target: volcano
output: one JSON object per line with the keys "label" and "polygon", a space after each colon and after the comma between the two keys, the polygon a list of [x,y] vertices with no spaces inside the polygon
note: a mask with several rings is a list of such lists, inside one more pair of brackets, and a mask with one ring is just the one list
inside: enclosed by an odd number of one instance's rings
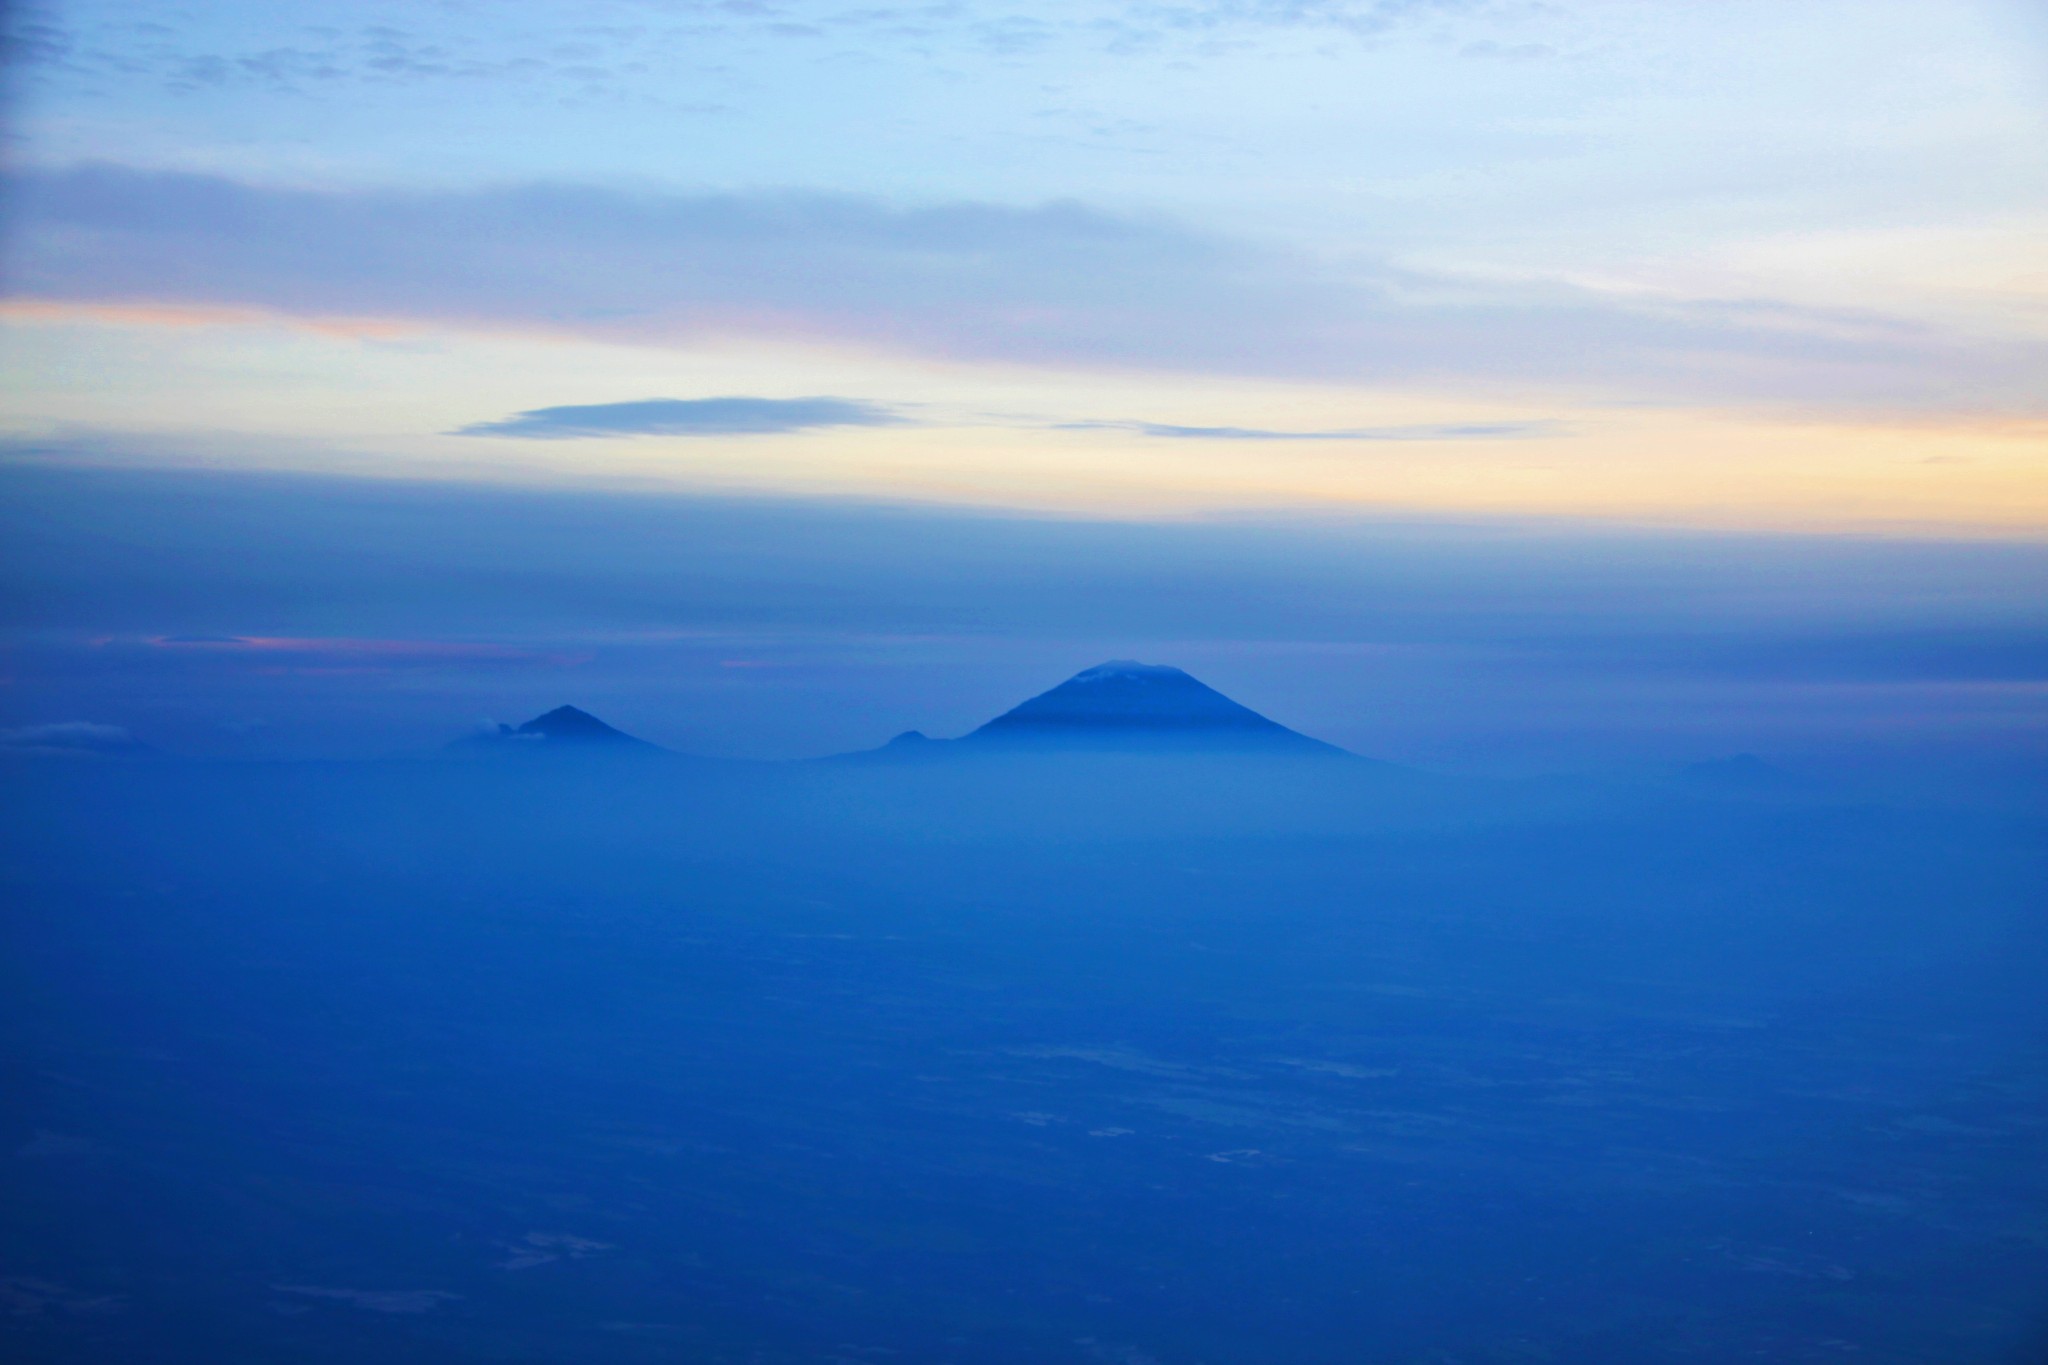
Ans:
{"label": "volcano", "polygon": [[592,752],[660,752],[658,747],[619,730],[591,714],[573,706],[563,705],[516,726],[500,723],[495,730],[456,741],[451,747],[464,751],[489,750],[533,750]]}
{"label": "volcano", "polygon": [[1257,754],[1261,755],[1352,757],[1346,751],[1294,731],[1235,701],[1175,667],[1119,660],[1099,664],[1032,698],[954,741],[932,740],[914,731],[898,737],[874,756],[901,759],[938,756],[942,752],[1048,752],[1077,751]]}

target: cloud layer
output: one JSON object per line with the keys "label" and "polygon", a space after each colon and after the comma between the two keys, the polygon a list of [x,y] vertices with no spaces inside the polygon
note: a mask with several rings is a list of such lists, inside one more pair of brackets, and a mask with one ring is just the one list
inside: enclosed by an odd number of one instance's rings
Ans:
{"label": "cloud layer", "polygon": [[1419,23],[1484,17],[1471,0],[1202,0],[1155,5],[1096,0],[1027,9],[956,4],[895,8],[688,0],[641,7],[631,23],[603,22],[586,7],[541,0],[510,0],[495,7],[496,22],[480,29],[461,14],[395,3],[362,3],[316,27],[294,22],[289,7],[221,4],[205,17],[137,25],[119,5],[76,1],[18,17],[10,33],[17,58],[36,75],[81,81],[148,81],[180,93],[239,87],[302,96],[332,90],[439,84],[586,91],[646,90],[649,75],[670,77],[711,45],[750,44],[800,50],[856,44],[868,52],[1023,54],[1057,46],[1127,57],[1142,52],[1181,52],[1225,36],[1239,45],[1289,31],[1373,39]]}
{"label": "cloud layer", "polygon": [[959,359],[1366,382],[1560,383],[1632,398],[1723,399],[1879,406],[2041,407],[2048,345],[1950,336],[1881,317],[1817,313],[1761,302],[1648,301],[1562,288],[1484,287],[1366,265],[1345,267],[1069,202],[1023,207],[968,203],[906,208],[859,196],[786,193],[681,196],[545,183],[483,190],[311,190],[259,185],[222,177],[98,165],[9,176],[11,290],[33,300],[255,308],[306,319],[375,318],[480,328],[544,329],[606,339],[666,343],[745,335],[823,340]]}
{"label": "cloud layer", "polygon": [[106,756],[130,756],[148,752],[148,748],[122,726],[86,721],[67,721],[0,729],[0,756],[88,758]]}
{"label": "cloud layer", "polygon": [[700,436],[786,433],[819,428],[898,425],[903,419],[879,406],[854,400],[826,397],[775,399],[751,397],[720,397],[691,400],[661,398],[603,404],[554,406],[523,411],[505,420],[467,424],[454,434],[535,439],[642,436]]}
{"label": "cloud layer", "polygon": [[434,745],[477,713],[524,717],[569,700],[619,723],[665,715],[678,727],[647,736],[698,751],[802,756],[874,744],[907,727],[954,734],[1014,702],[1024,685],[1123,654],[1171,660],[1229,690],[1286,697],[1289,723],[1371,753],[1423,756],[1439,741],[1493,763],[1512,736],[1546,728],[1567,766],[1608,742],[1711,757],[1829,734],[1855,747],[1962,742],[2014,757],[2041,753],[2048,700],[2048,546],[2013,543],[1649,533],[1527,523],[1374,518],[1145,522],[1005,516],[821,501],[613,493],[267,475],[0,465],[0,633],[15,681],[0,699],[0,725],[82,715],[128,723],[171,752],[246,742],[216,728],[267,719],[264,746],[326,734],[340,751],[387,752],[403,738]]}
{"label": "cloud layer", "polygon": [[1191,426],[1138,421],[1094,421],[1061,424],[1061,429],[1126,430],[1154,438],[1241,441],[1315,441],[1420,442],[1523,439],[1558,435],[1561,430],[1557,423],[1538,421],[1500,423],[1434,424],[1312,430],[1293,430],[1215,426]]}

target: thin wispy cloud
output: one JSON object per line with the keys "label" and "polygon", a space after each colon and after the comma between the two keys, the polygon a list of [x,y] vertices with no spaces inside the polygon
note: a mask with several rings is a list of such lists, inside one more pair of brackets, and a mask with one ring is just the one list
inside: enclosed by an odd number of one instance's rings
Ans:
{"label": "thin wispy cloud", "polygon": [[648,95],[710,47],[767,43],[788,52],[849,43],[870,54],[984,51],[1005,57],[1059,46],[1079,52],[1187,51],[1226,34],[1239,45],[1298,30],[1379,40],[1399,30],[1453,22],[1487,32],[1490,19],[1464,0],[1264,0],[1136,5],[1099,0],[1036,14],[958,5],[898,9],[695,3],[664,5],[652,23],[594,24],[587,8],[532,0],[503,6],[505,21],[486,32],[419,6],[369,3],[356,7],[357,23],[312,27],[254,8],[232,24],[136,24],[77,5],[38,14],[14,25],[15,58],[35,77],[146,80],[181,94],[239,89],[292,95],[430,85]]}
{"label": "thin wispy cloud", "polygon": [[65,757],[90,757],[114,755],[131,755],[146,752],[148,748],[122,726],[88,721],[66,721],[0,729],[0,756]]}
{"label": "thin wispy cloud", "polygon": [[531,439],[613,438],[643,436],[710,436],[778,434],[828,428],[904,425],[905,419],[888,409],[857,400],[828,397],[784,399],[730,396],[689,400],[662,398],[601,404],[553,406],[527,410],[501,420],[472,423],[455,430],[455,435]]}
{"label": "thin wispy cloud", "polygon": [[1546,421],[1458,424],[1427,424],[1310,430],[1269,429],[1232,426],[1195,426],[1136,421],[1091,421],[1056,424],[1056,430],[1120,430],[1158,438],[1239,441],[1307,441],[1418,442],[1529,439],[1561,435],[1565,429],[1558,423]]}
{"label": "thin wispy cloud", "polygon": [[[819,429],[921,425],[891,407],[862,400],[828,397],[785,399],[730,396],[691,400],[664,398],[600,404],[550,406],[523,411],[506,418],[465,424],[449,435],[545,440],[661,436],[700,437],[787,434]],[[1416,442],[1532,439],[1563,434],[1563,424],[1547,420],[1483,423],[1444,423],[1320,429],[1272,429],[1230,425],[1196,426],[1133,420],[1077,420],[1045,423],[995,417],[978,421],[1033,430],[1126,432],[1152,438],[1231,441]]]}
{"label": "thin wispy cloud", "polygon": [[[271,655],[314,655],[420,661],[532,660],[544,657],[533,652],[493,642],[424,639],[382,639],[349,637],[249,636],[201,634],[182,634],[149,637],[141,642],[150,648],[232,654]],[[125,643],[117,639],[108,639],[109,646]]]}

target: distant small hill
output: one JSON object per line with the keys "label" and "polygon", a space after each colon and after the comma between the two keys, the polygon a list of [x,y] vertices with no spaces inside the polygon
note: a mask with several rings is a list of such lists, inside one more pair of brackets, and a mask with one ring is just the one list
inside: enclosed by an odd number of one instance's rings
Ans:
{"label": "distant small hill", "polygon": [[602,753],[660,753],[666,751],[619,730],[587,712],[565,704],[516,726],[499,724],[494,732],[469,736],[454,742],[449,749],[465,753],[531,751]]}
{"label": "distant small hill", "polygon": [[1090,751],[1096,752],[1235,753],[1281,756],[1350,756],[1346,751],[1296,732],[1232,700],[1179,668],[1120,660],[1097,665],[1030,699],[954,741],[932,740],[913,730],[864,757],[897,761],[932,759],[958,753]]}

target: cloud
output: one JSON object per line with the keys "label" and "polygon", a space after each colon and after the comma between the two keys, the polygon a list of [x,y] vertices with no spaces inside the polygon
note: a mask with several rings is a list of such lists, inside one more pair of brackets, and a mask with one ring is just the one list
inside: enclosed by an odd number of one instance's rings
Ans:
{"label": "cloud", "polygon": [[[265,748],[389,752],[395,732],[434,744],[478,712],[522,717],[579,698],[602,716],[682,716],[656,738],[794,756],[854,748],[909,727],[954,734],[1017,699],[1020,678],[1057,678],[1106,657],[1157,655],[1221,684],[1260,673],[1295,692],[1302,726],[1333,739],[1417,727],[1477,754],[1548,725],[1561,762],[1576,764],[1586,745],[1719,736],[1696,753],[1769,752],[1766,733],[1838,736],[1861,747],[1907,744],[1929,716],[1999,753],[2039,758],[2048,734],[2048,543],[1681,532],[1537,521],[1349,515],[1123,521],[846,502],[201,471],[0,464],[0,636],[12,676],[5,700],[15,716],[152,715],[175,750],[248,752],[214,729],[218,717],[266,716]],[[173,631],[213,643],[148,646]],[[242,621],[264,621],[275,636],[238,635]],[[544,660],[583,657],[571,673]]]}
{"label": "cloud", "polygon": [[787,399],[721,397],[691,400],[661,398],[604,404],[555,406],[524,411],[503,420],[468,424],[453,433],[459,435],[548,439],[658,435],[699,436],[785,433],[828,427],[898,425],[905,420],[884,408],[855,400],[826,397]]}
{"label": "cloud", "polygon": [[1282,430],[1225,426],[1190,426],[1132,421],[1094,421],[1061,424],[1055,429],[1072,430],[1111,429],[1132,431],[1149,437],[1245,441],[1373,441],[1380,442],[1527,439],[1563,434],[1561,425],[1547,421],[1471,424],[1433,424],[1316,430]]}
{"label": "cloud", "polygon": [[[1537,520],[1332,515],[1123,522],[802,499],[510,487],[283,474],[0,463],[0,569],[16,591],[0,596],[0,628],[29,643],[47,631],[89,630],[109,663],[157,668],[333,656],[490,664],[540,656],[561,633],[722,628],[738,621],[911,636],[1089,630],[1109,636],[1498,641],[1608,629],[1678,636],[1711,653],[1745,624],[1784,630],[1804,658],[1818,657],[1820,636],[1868,630],[1902,642],[1889,669],[1926,667],[1960,654],[1928,633],[1971,626],[2048,642],[2047,544],[1652,531]],[[2048,655],[2031,645],[2016,653],[1970,649],[1969,676],[2048,677]],[[272,634],[237,633],[241,620],[270,621]],[[760,657],[720,644],[718,658]]]}
{"label": "cloud", "polygon": [[[724,397],[698,400],[654,399],[606,404],[558,406],[528,410],[502,420],[467,424],[451,435],[549,439],[658,435],[681,436],[776,434],[831,427],[906,425],[909,420],[886,407],[857,400],[822,397],[790,399]],[[1115,430],[1162,438],[1255,441],[1436,441],[1522,439],[1560,434],[1560,424],[1547,421],[1459,424],[1433,424],[1316,430],[1285,430],[1222,426],[1191,426],[1127,420],[1087,420],[1048,424],[1051,430]]]}
{"label": "cloud", "polygon": [[244,656],[312,656],[318,660],[431,665],[458,661],[468,663],[492,662],[573,664],[579,656],[550,655],[491,641],[298,636],[244,636],[205,634],[178,634],[147,637],[141,642],[152,649]]}
{"label": "cloud", "polygon": [[967,202],[907,208],[860,196],[799,193],[659,194],[550,183],[471,190],[314,190],[100,164],[6,175],[11,292],[42,304],[252,309],[318,324],[368,318],[485,329],[540,329],[617,341],[672,344],[745,336],[852,344],[953,359],[1353,382],[1548,382],[1639,399],[1722,399],[1870,407],[2042,405],[2048,341],[1972,338],[1874,315],[1810,311],[1765,301],[1651,299],[1562,286],[1486,284],[1318,259],[1065,201],[1023,207]]}
{"label": "cloud", "polygon": [[[232,29],[246,40],[239,46],[223,46],[205,23],[113,25],[87,21],[68,28],[49,22],[20,23],[10,35],[15,60],[23,67],[60,71],[73,78],[153,82],[178,93],[248,88],[299,96],[339,85],[388,87],[429,82],[498,82],[518,87],[545,84],[574,89],[616,80],[615,70],[591,64],[592,51],[579,56],[565,43],[562,29],[544,37],[497,35],[481,44],[449,24],[437,32],[417,33],[374,23],[351,33],[240,14]],[[626,36],[618,35],[608,50],[612,60],[626,60]]]}
{"label": "cloud", "polygon": [[1140,5],[1132,11],[1167,28],[1192,29],[1249,26],[1335,28],[1363,36],[1375,36],[1420,19],[1466,13],[1475,8],[1471,0],[1196,0],[1192,3]]}
{"label": "cloud", "polygon": [[560,97],[627,93],[673,110],[703,110],[668,97],[709,52],[729,52],[741,45],[836,42],[876,55],[984,52],[1006,58],[1063,44],[1086,51],[1197,50],[1226,32],[1237,45],[1292,31],[1343,33],[1373,40],[1429,22],[1492,21],[1472,0],[1172,0],[1162,3],[1087,0],[1038,15],[976,5],[828,8],[801,15],[773,4],[692,0],[661,5],[641,23],[594,23],[587,8],[541,0],[481,34],[458,11],[436,15],[427,7],[371,3],[361,17],[390,19],[353,26],[306,27],[288,7],[278,14],[238,13],[229,28],[168,15],[146,25],[95,22],[81,14],[67,26],[50,17],[17,22],[8,36],[15,63],[37,74],[58,72],[91,81],[150,82],[182,94],[244,89],[305,96],[340,87],[367,89],[438,85],[548,92]]}
{"label": "cloud", "polygon": [[1540,61],[1557,56],[1556,50],[1546,45],[1530,43],[1502,44],[1488,39],[1468,44],[1460,49],[1460,56],[1470,58],[1492,59],[1510,62]]}
{"label": "cloud", "polygon": [[148,748],[122,726],[83,721],[70,721],[40,724],[0,730],[0,755],[48,757],[90,757],[116,755],[131,755],[148,752]]}

